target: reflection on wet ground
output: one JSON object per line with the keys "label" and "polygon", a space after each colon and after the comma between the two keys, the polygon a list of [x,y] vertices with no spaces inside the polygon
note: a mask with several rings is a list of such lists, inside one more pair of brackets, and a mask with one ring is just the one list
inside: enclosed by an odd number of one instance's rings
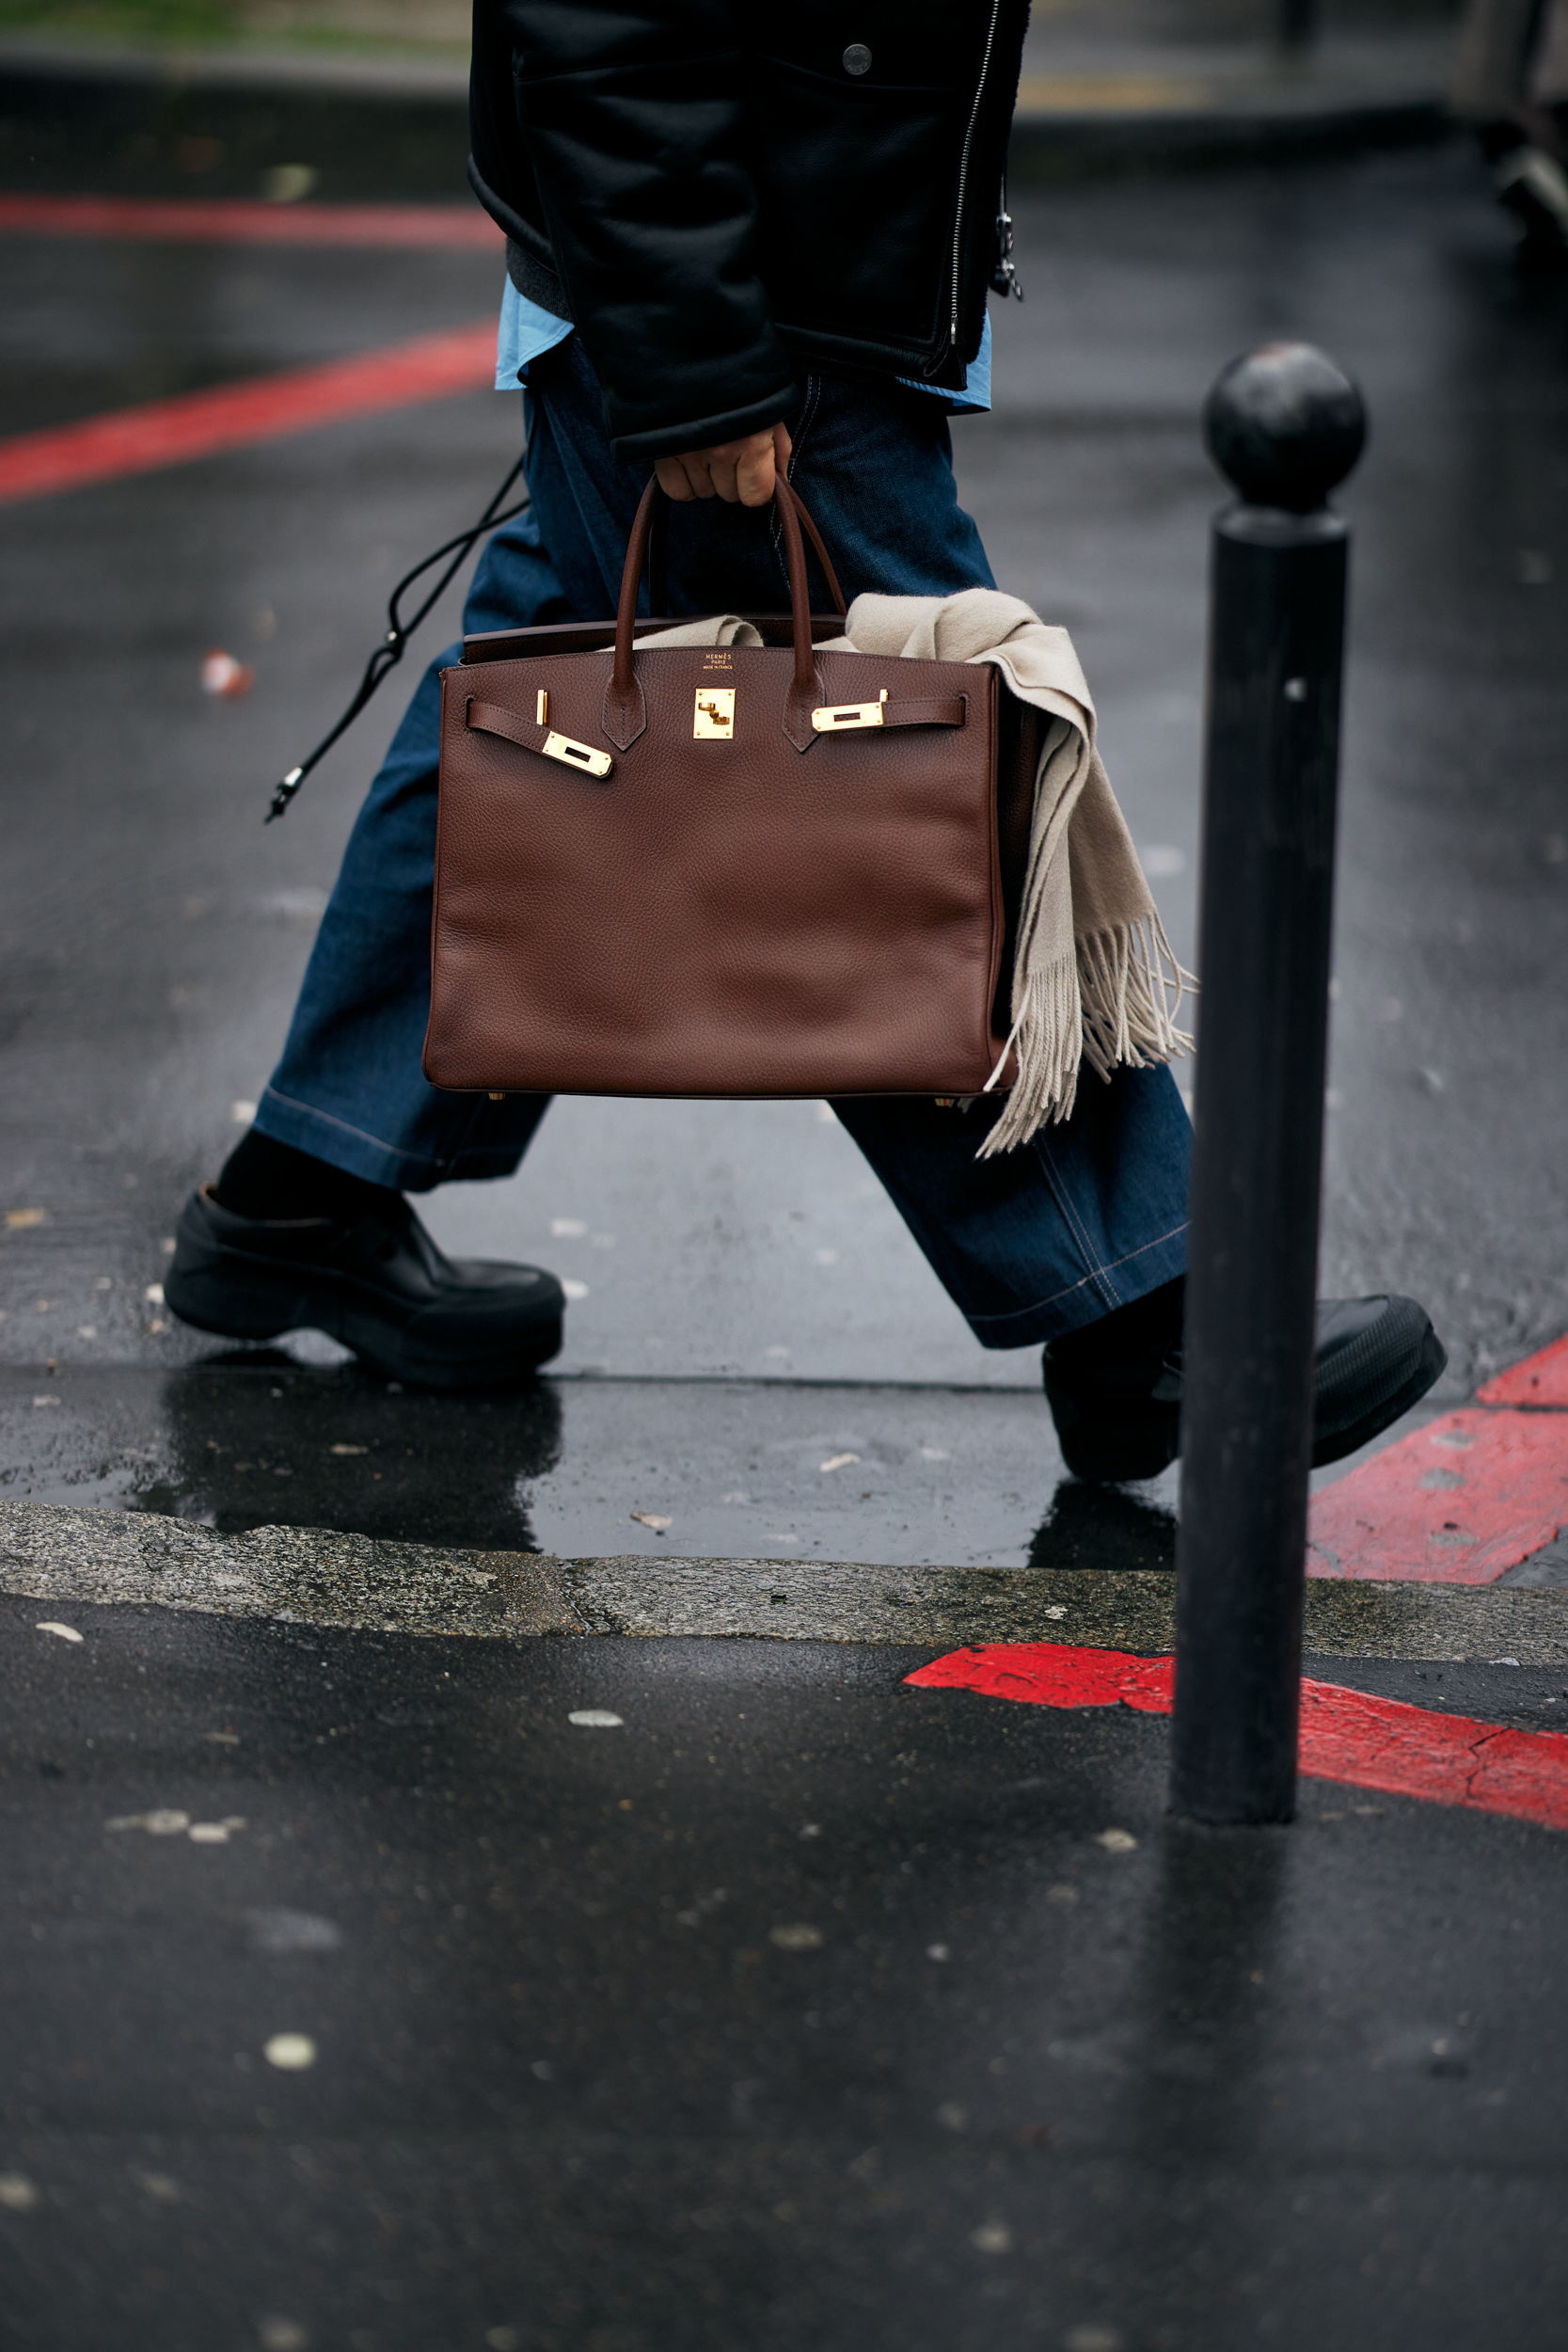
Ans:
{"label": "reflection on wet ground", "polygon": [[[1034,1567],[1056,1569],[1175,1569],[1176,1519],[1164,1479],[1136,1493],[1064,1479],[1058,1486],[1049,1512],[1031,1540],[1027,1563]],[[1160,1502],[1142,1499],[1145,1495],[1162,1496]]]}
{"label": "reflection on wet ground", "polygon": [[562,1416],[557,1392],[544,1384],[470,1399],[426,1393],[410,1397],[353,1367],[329,1373],[302,1372],[286,1357],[263,1350],[264,1359],[182,1369],[162,1384],[163,1452],[134,1481],[132,1507],[199,1520],[228,1533],[269,1523],[307,1524],[413,1541],[462,1542],[491,1549],[534,1549],[524,1500],[530,1482],[549,1470],[559,1459]]}
{"label": "reflection on wet ground", "polygon": [[1042,1398],[1029,1391],[911,1391],[743,1382],[538,1381],[514,1391],[463,1397],[400,1390],[352,1366],[309,1369],[279,1350],[230,1351],[168,1375],[133,1367],[0,1372],[1,1497],[182,1516],[229,1533],[266,1524],[318,1526],[404,1540],[550,1552],[845,1559],[900,1565],[1171,1567],[1174,1554],[1174,1472],[1135,1493],[1085,1487],[1065,1476]]}

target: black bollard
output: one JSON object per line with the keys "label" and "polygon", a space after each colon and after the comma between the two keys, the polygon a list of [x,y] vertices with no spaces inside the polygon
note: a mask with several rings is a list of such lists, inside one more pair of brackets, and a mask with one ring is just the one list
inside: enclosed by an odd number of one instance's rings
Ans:
{"label": "black bollard", "polygon": [[1307,344],[1276,343],[1232,363],[1211,392],[1203,419],[1207,449],[1242,496],[1214,521],[1200,942],[1201,1006],[1186,1304],[1172,1804],[1179,1815],[1217,1823],[1286,1821],[1294,1812],[1340,688],[1348,532],[1323,501],[1358,458],[1366,431],[1360,395],[1325,356]]}

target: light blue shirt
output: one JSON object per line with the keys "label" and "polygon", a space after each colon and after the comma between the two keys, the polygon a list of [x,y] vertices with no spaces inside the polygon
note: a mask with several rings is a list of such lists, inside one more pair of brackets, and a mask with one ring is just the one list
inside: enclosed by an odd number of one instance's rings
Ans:
{"label": "light blue shirt", "polygon": [[[508,279],[500,311],[495,387],[498,390],[513,390],[526,382],[529,364],[572,334],[572,325],[523,296]],[[944,392],[931,386],[901,378],[913,389],[948,400],[955,409],[989,409],[990,405],[991,337],[988,313],[977,356],[969,364],[967,389],[961,392]]]}

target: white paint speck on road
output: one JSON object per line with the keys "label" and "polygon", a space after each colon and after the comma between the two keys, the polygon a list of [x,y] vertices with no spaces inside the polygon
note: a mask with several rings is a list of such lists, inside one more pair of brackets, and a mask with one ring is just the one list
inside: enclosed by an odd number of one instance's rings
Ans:
{"label": "white paint speck on road", "polygon": [[301,2033],[285,2031],[275,2034],[264,2043],[262,2054],[268,2063],[280,2071],[306,2071],[315,2064],[318,2055],[316,2042],[309,2036]]}

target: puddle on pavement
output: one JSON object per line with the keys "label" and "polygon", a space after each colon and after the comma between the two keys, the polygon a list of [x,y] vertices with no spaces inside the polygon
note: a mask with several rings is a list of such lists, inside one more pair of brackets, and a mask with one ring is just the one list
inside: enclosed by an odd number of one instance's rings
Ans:
{"label": "puddle on pavement", "polygon": [[230,1350],[167,1375],[129,1367],[0,1371],[1,1498],[175,1515],[230,1533],[267,1524],[315,1526],[411,1541],[561,1553],[842,1559],[894,1565],[1170,1568],[1174,1556],[1175,1473],[1136,1491],[1091,1489],[1065,1477],[1043,1400],[1036,1391],[846,1388],[736,1381],[542,1380],[514,1391],[455,1397],[397,1389],[350,1364],[309,1368],[278,1349]]}

